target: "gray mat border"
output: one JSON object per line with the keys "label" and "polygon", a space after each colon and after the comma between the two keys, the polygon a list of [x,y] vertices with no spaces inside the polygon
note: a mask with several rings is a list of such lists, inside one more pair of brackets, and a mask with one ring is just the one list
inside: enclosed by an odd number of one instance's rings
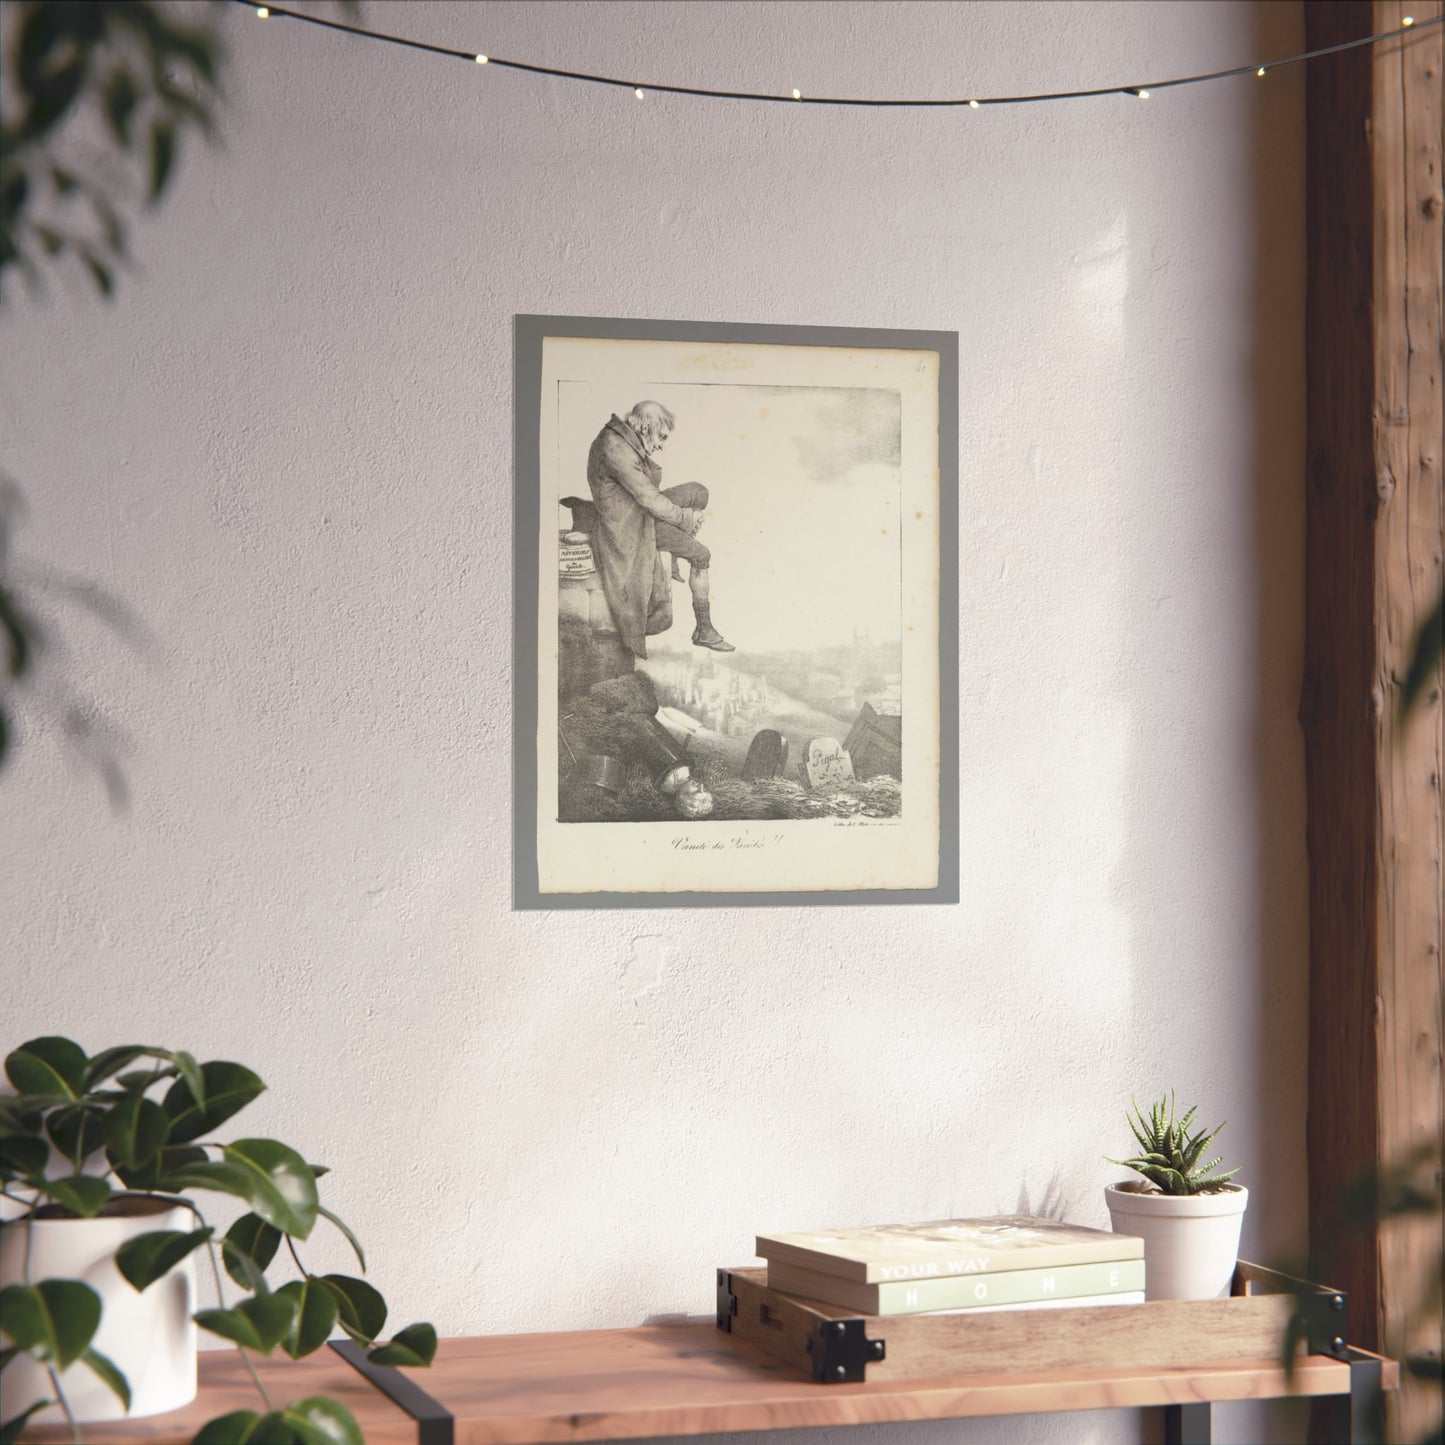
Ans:
{"label": "gray mat border", "polygon": [[[957,332],[518,314],[514,318],[513,682],[514,686],[513,809],[513,905],[515,910],[554,909],[839,906],[958,903],[959,896],[958,775],[958,341]],[[537,698],[536,687],[538,567],[536,538],[540,520],[540,473],[539,438],[543,341],[549,337],[742,343],[894,350],[933,350],[939,354],[939,457],[940,479],[939,560],[939,724],[940,730],[939,885],[933,889],[715,893],[540,893],[535,819]]]}

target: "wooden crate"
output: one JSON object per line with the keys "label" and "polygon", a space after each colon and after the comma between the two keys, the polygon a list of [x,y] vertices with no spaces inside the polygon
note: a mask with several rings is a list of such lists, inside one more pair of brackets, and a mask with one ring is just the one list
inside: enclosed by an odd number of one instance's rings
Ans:
{"label": "wooden crate", "polygon": [[1183,1360],[1199,1365],[1244,1361],[1280,1361],[1290,1318],[1298,1316],[1299,1352],[1348,1361],[1347,1299],[1341,1292],[1301,1282],[1240,1260],[1229,1298],[1205,1301],[1158,1301],[1132,1305],[977,1313],[929,1313],[874,1317],[770,1289],[764,1268],[718,1269],[718,1326],[824,1383],[902,1380],[996,1371],[1021,1372],[1117,1367],[1166,1368]]}

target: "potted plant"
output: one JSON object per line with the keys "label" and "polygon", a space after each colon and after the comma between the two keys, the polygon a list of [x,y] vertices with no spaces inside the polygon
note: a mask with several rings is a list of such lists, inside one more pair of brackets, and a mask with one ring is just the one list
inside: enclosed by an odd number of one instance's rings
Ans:
{"label": "potted plant", "polygon": [[[34,1038],[6,1056],[5,1073],[17,1093],[0,1097],[0,1186],[6,1210],[0,1232],[0,1440],[15,1440],[27,1420],[65,1417],[77,1439],[82,1421],[157,1413],[183,1405],[196,1394],[196,1326],[234,1342],[255,1381],[263,1409],[236,1411],[208,1423],[194,1438],[201,1445],[237,1445],[254,1439],[312,1445],[364,1445],[355,1418],[338,1402],[319,1396],[288,1404],[271,1401],[251,1365],[250,1354],[310,1355],[339,1327],[382,1365],[430,1365],[437,1339],[430,1324],[414,1324],[374,1349],[388,1313],[384,1297],[361,1277],[308,1271],[298,1250],[322,1218],[342,1233],[365,1274],[365,1256],[351,1229],[320,1203],[317,1179],[327,1171],[279,1141],[259,1137],[217,1142],[213,1131],[255,1099],[266,1086],[251,1070],[229,1060],[199,1063],[189,1053],[144,1046],[113,1047],[91,1056],[67,1037]],[[218,1239],[194,1196],[217,1192],[241,1198],[249,1209]],[[218,1306],[196,1311],[194,1265],[200,1251],[208,1258]],[[265,1273],[283,1243],[300,1276],[272,1289]],[[223,1269],[243,1297],[228,1306],[221,1282]]]}
{"label": "potted plant", "polygon": [[1135,1101],[1129,1123],[1141,1152],[1130,1158],[1108,1160],[1135,1170],[1143,1179],[1107,1186],[1105,1193],[1114,1231],[1144,1238],[1146,1299],[1219,1299],[1230,1294],[1248,1190],[1231,1182],[1238,1169],[1219,1173],[1222,1157],[1204,1158],[1223,1125],[1208,1133],[1191,1128],[1198,1109],[1192,1106],[1182,1118],[1177,1118],[1173,1093],[1153,1106],[1147,1119]]}

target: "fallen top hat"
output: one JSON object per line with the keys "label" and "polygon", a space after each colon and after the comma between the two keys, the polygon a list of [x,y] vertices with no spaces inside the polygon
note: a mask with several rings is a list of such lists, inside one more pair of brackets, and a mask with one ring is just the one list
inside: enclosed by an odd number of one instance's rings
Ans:
{"label": "fallen top hat", "polygon": [[590,534],[595,531],[597,519],[596,506],[592,501],[573,496],[561,499],[561,505],[570,509],[573,516],[573,531]]}

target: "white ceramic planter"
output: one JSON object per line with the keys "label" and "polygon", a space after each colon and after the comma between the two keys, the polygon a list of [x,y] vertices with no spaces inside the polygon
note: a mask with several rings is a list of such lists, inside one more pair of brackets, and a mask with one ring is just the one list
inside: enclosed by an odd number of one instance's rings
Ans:
{"label": "white ceramic planter", "polygon": [[1246,1187],[1232,1185],[1220,1191],[1189,1196],[1171,1196],[1149,1191],[1147,1185],[1131,1181],[1105,1187],[1113,1232],[1141,1237],[1145,1240],[1146,1300],[1218,1298],[1228,1296],[1237,1260],[1242,1221],[1249,1197]]}
{"label": "white ceramic planter", "polygon": [[[17,1221],[0,1230],[0,1286],[26,1282],[27,1232],[30,1283],[47,1278],[79,1279],[94,1288],[102,1299],[102,1320],[91,1347],[110,1358],[128,1379],[132,1397],[130,1418],[160,1413],[188,1403],[197,1394],[197,1328],[192,1320],[196,1292],[193,1254],[143,1292],[136,1292],[115,1267],[114,1253],[127,1239],[156,1230],[191,1231],[197,1227],[192,1211],[164,1197],[124,1196],[118,1202],[125,1211],[95,1218]],[[77,1361],[60,1378],[73,1414],[82,1422],[128,1418],[122,1403],[87,1365]],[[40,1398],[54,1398],[45,1369],[27,1356],[16,1357],[0,1377],[0,1418],[11,1419]],[[59,1408],[51,1405],[31,1418],[36,1423],[64,1422]]]}

